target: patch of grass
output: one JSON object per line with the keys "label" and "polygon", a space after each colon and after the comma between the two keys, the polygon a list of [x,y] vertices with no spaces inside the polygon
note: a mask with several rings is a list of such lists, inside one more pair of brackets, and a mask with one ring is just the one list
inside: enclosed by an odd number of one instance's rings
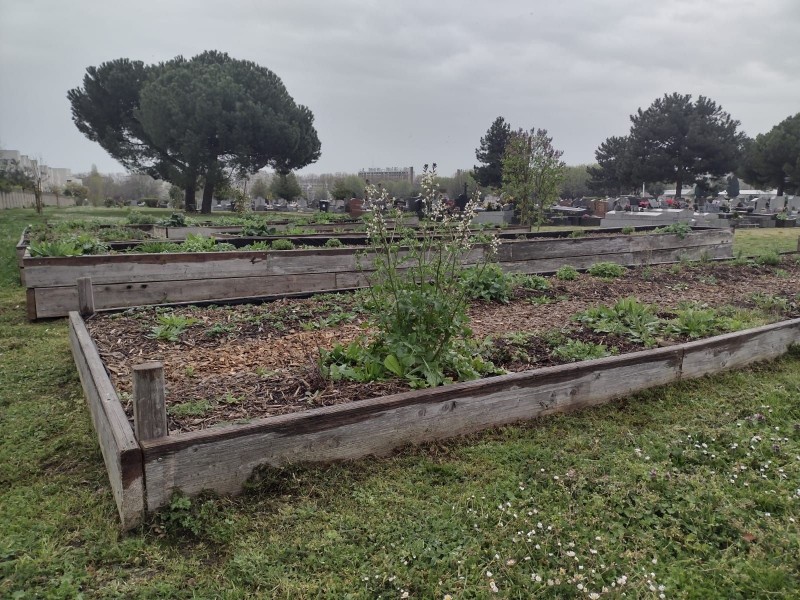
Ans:
{"label": "patch of grass", "polygon": [[177,404],[171,404],[168,408],[169,414],[181,417],[185,417],[189,416],[200,417],[210,414],[213,407],[212,403],[209,400],[201,399],[202,400],[188,401]]}
{"label": "patch of grass", "polygon": [[755,262],[760,265],[777,266],[781,264],[781,259],[777,252],[773,250],[769,250],[755,257]]}
{"label": "patch of grass", "polygon": [[744,256],[756,256],[771,252],[785,252],[797,250],[800,237],[800,228],[754,228],[750,229],[736,229],[734,235],[734,253],[740,253]]}

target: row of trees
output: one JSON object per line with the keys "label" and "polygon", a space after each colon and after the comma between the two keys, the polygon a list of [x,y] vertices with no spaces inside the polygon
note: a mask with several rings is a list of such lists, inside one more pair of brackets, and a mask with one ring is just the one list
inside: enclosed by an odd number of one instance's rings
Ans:
{"label": "row of trees", "polygon": [[88,68],[82,85],[67,92],[74,123],[87,138],[98,143],[114,158],[131,171],[168,181],[184,190],[187,211],[196,209],[196,188],[203,187],[202,212],[210,212],[213,192],[230,185],[231,180],[270,167],[283,176],[318,159],[321,146],[313,125],[313,114],[307,107],[296,104],[276,74],[250,61],[236,60],[221,52],[208,51],[187,60],[181,57],[154,65],[123,58]]}
{"label": "row of trees", "polygon": [[513,130],[503,117],[498,117],[492,124],[476,150],[476,157],[481,164],[474,167],[473,174],[475,181],[482,187],[502,191],[507,200],[515,202],[522,223],[539,225],[544,222],[546,209],[557,201],[562,191],[567,166],[561,159],[563,152],[554,148],[550,137],[545,129]]}
{"label": "row of trees", "polygon": [[674,183],[677,197],[681,197],[684,186],[694,186],[698,194],[712,194],[727,185],[729,194],[734,191],[738,194],[738,178],[725,176],[735,173],[750,185],[776,187],[780,197],[786,189],[800,189],[800,113],[781,122],[769,132],[750,139],[737,129],[740,124],[712,100],[700,95],[695,102],[691,96],[673,93],[657,99],[645,110],[640,109],[630,117],[631,127],[628,135],[608,137],[595,151],[596,165],[588,167],[590,188],[595,192],[618,196],[638,188],[642,184]]}

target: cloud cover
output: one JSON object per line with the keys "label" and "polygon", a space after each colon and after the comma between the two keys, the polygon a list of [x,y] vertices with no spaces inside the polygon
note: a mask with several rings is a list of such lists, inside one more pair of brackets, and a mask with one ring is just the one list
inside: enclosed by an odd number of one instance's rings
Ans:
{"label": "cloud cover", "polygon": [[123,170],[100,147],[84,138],[72,124],[65,91],[80,84],[86,67],[125,56],[151,63],[216,48],[238,58],[252,60],[277,72],[296,101],[312,108],[322,145],[322,158],[304,172],[354,172],[363,167],[405,166],[437,161],[443,174],[475,165],[475,149],[494,118],[501,115],[515,127],[546,127],[569,164],[592,162],[595,148],[608,136],[627,133],[630,114],[668,91],[710,96],[739,121],[747,135],[759,134],[800,109],[800,4],[797,0],[662,0],[658,3],[635,0],[537,0],[501,0],[493,2],[334,0],[320,1],[190,0],[119,2],[30,0],[24,2],[0,1],[0,146],[43,157],[46,163],[86,172],[94,162],[102,172]]}

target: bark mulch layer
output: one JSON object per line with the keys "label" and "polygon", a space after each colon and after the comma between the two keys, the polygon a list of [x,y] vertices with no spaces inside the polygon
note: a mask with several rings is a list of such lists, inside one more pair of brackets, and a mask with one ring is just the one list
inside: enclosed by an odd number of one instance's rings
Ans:
{"label": "bark mulch layer", "polygon": [[[131,418],[131,368],[138,363],[154,360],[164,361],[170,432],[189,431],[390,394],[410,389],[403,380],[364,383],[331,382],[321,377],[318,365],[319,349],[350,342],[365,333],[366,318],[363,292],[234,306],[129,309],[123,313],[94,315],[86,323],[128,414]],[[544,292],[518,288],[509,304],[474,302],[469,311],[475,339],[493,338],[489,354],[496,364],[511,372],[562,363],[543,338],[527,336],[523,354],[504,337],[511,333],[541,334],[560,330],[572,339],[605,344],[619,353],[641,350],[643,346],[618,338],[604,337],[578,326],[570,317],[592,306],[613,304],[618,299],[633,296],[643,302],[656,304],[665,315],[685,301],[752,309],[759,308],[758,296],[783,298],[787,301],[769,317],[773,321],[800,316],[800,262],[785,256],[780,267],[716,263],[632,268],[619,280],[603,280],[583,273],[571,282],[549,277],[550,288]],[[189,318],[192,322],[170,342],[155,338],[154,328],[177,317]],[[677,343],[674,338],[661,345]]]}

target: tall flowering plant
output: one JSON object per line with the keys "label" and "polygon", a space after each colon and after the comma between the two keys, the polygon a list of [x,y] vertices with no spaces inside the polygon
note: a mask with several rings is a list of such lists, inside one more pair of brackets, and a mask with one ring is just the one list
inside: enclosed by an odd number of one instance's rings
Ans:
{"label": "tall flowering plant", "polygon": [[[434,386],[455,380],[473,379],[494,370],[494,366],[479,357],[472,339],[467,312],[468,294],[462,278],[464,267],[471,264],[481,272],[497,252],[497,238],[478,238],[470,229],[478,199],[476,193],[461,212],[450,211],[438,191],[435,163],[430,169],[425,165],[422,177],[422,210],[424,217],[416,230],[402,225],[402,212],[393,211],[395,226],[391,227],[383,214],[377,211],[366,221],[371,248],[364,259],[373,261],[374,270],[370,274],[369,294],[374,335],[370,343],[360,342],[360,348],[336,349],[326,357],[331,375],[361,379],[375,379],[390,373],[408,379],[414,386]],[[392,205],[386,190],[370,186],[367,192],[377,205]],[[345,364],[333,365],[342,357]]]}

